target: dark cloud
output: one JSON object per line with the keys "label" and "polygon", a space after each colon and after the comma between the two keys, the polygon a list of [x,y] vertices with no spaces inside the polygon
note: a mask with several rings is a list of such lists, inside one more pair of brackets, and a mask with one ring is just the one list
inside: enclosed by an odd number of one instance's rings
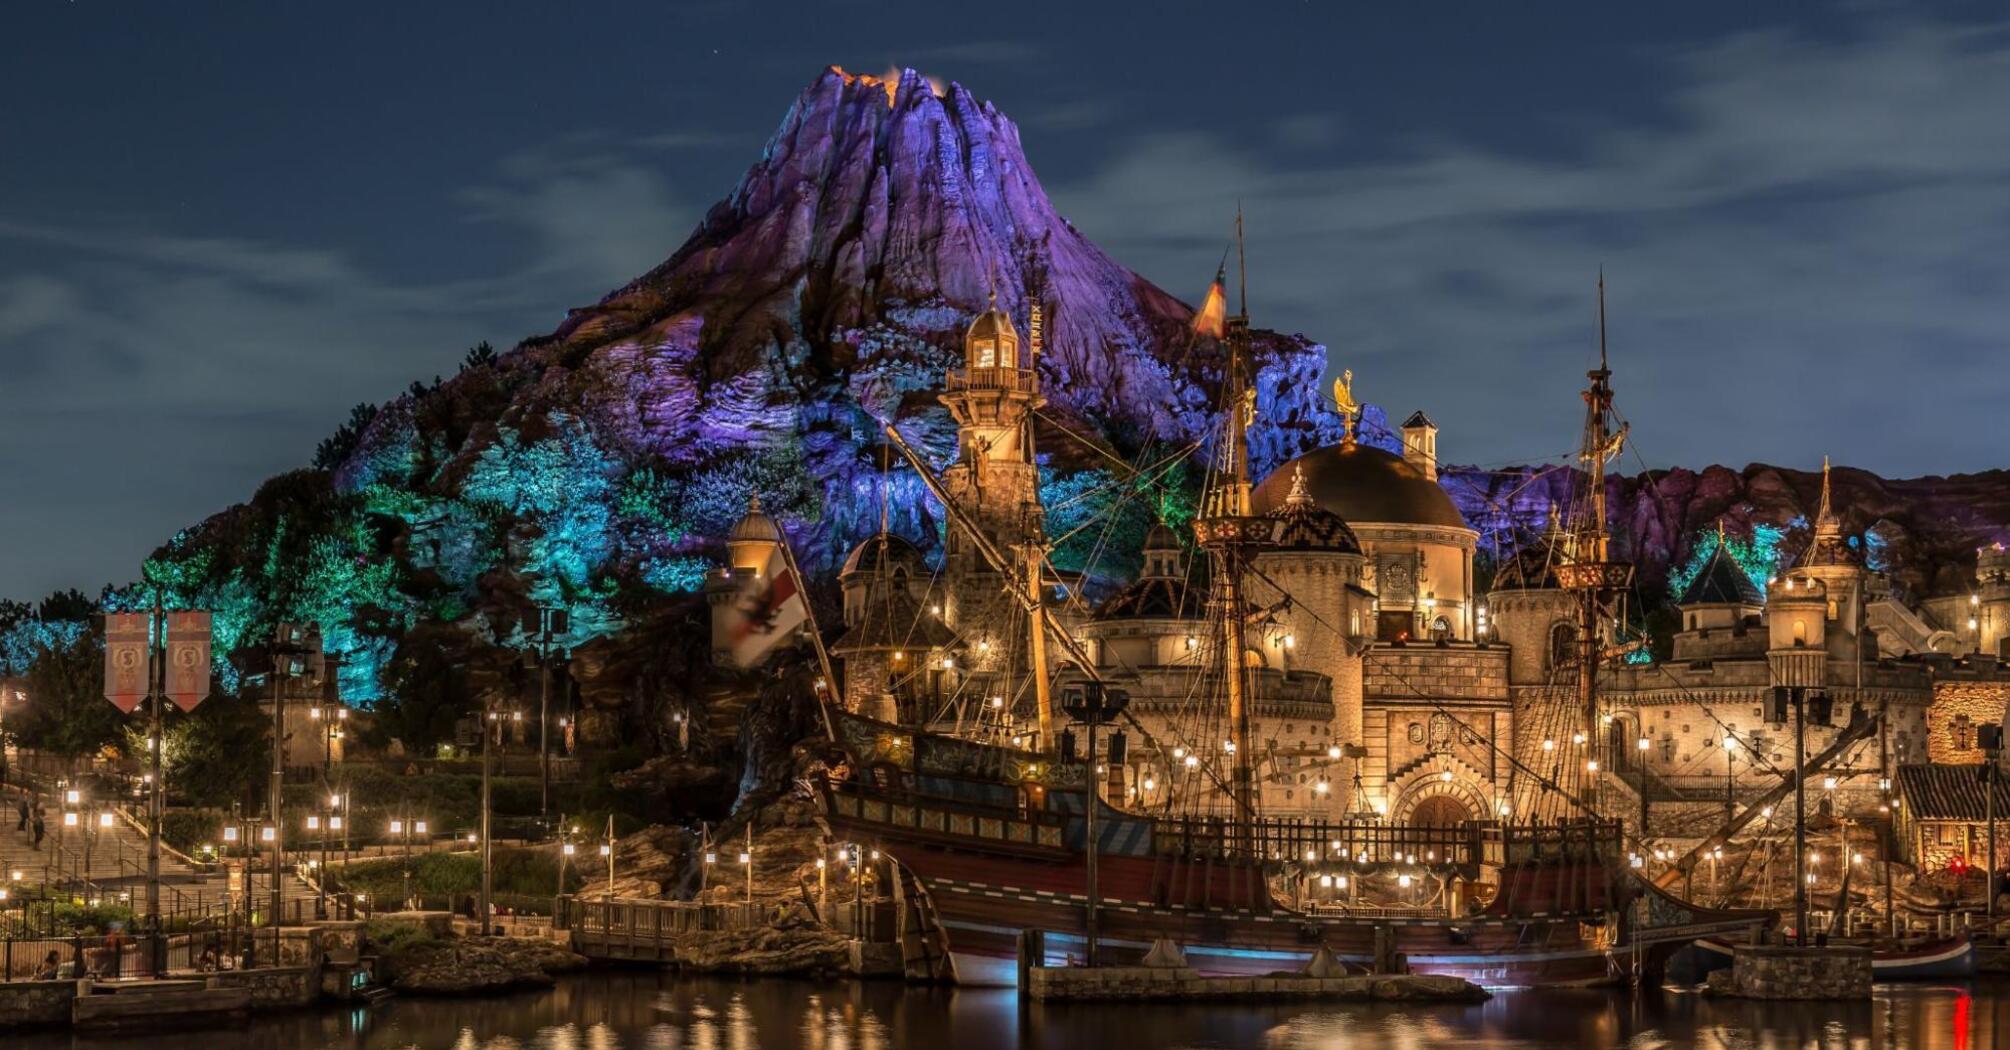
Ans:
{"label": "dark cloud", "polygon": [[2000,101],[2010,97],[2010,36],[1998,30],[1903,21],[1843,42],[1779,32],[1745,34],[1658,57],[1672,84],[1658,125],[1594,128],[1561,155],[1520,154],[1449,139],[1419,140],[1394,159],[1313,167],[1250,154],[1205,131],[1131,136],[1090,178],[1049,188],[1087,234],[1160,281],[1191,295],[1213,269],[1236,201],[1247,207],[1256,320],[1327,340],[1335,369],[1353,367],[1362,392],[1404,410],[1424,404],[1444,426],[1448,458],[1487,461],[1553,454],[1574,434],[1571,388],[1595,347],[1593,287],[1600,266],[1608,270],[1616,362],[1643,449],[1661,464],[1779,460],[1806,465],[1829,451],[1843,461],[1897,474],[1974,469],[2001,462],[1982,432],[1952,433],[1931,418],[1983,419],[2010,389],[2010,374],[1982,364],[2010,329],[2010,260],[1993,248],[2010,232],[2010,157]]}
{"label": "dark cloud", "polygon": [[1576,429],[1572,393],[1594,348],[1592,281],[1606,267],[1622,404],[1653,464],[1837,459],[1898,475],[1996,466],[1990,426],[2010,379],[1998,362],[2010,319],[2010,143],[2000,111],[2010,94],[2010,34],[1987,7],[1949,3],[1932,19],[1870,8],[1699,3],[1611,18],[1608,5],[1474,5],[1422,13],[1402,5],[1285,5],[1225,21],[1216,8],[1028,3],[1007,16],[891,0],[864,17],[833,18],[824,6],[646,5],[591,26],[566,5],[497,0],[490,19],[414,7],[398,33],[281,4],[221,20],[163,6],[48,5],[0,42],[0,94],[27,102],[0,110],[0,349],[0,594],[127,579],[153,544],[302,462],[356,401],[380,401],[454,366],[467,345],[532,335],[667,257],[745,168],[797,89],[832,61],[875,72],[894,61],[965,83],[1022,123],[1029,155],[1067,215],[1114,255],[1180,294],[1196,295],[1219,261],[1236,201],[1247,207],[1256,320],[1324,340],[1371,400],[1433,411],[1449,458],[1493,462],[1561,453]]}

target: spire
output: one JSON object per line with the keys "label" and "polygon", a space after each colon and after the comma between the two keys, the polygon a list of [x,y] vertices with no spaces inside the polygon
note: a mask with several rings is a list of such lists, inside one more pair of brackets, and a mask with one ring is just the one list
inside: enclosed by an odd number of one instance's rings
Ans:
{"label": "spire", "polygon": [[1829,526],[1838,531],[1841,525],[1832,510],[1831,487],[1831,467],[1829,457],[1825,454],[1822,471],[1822,483],[1817,520],[1817,530],[1822,530],[1824,526]]}

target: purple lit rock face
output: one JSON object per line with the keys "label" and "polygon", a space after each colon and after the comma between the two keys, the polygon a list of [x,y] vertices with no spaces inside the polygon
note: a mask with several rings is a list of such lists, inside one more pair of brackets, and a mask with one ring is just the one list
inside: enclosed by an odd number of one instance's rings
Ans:
{"label": "purple lit rock face", "polygon": [[[1861,552],[1905,593],[1915,598],[1964,590],[1972,584],[1976,547],[2000,537],[2010,517],[2010,472],[1894,480],[1840,466],[1832,474],[1832,506]],[[1719,519],[1733,535],[1750,536],[1756,524],[1787,529],[1780,546],[1790,558],[1806,547],[1819,506],[1821,474],[1752,463],[1741,470],[1715,465],[1696,472],[1685,468],[1608,479],[1611,520],[1621,554],[1637,563],[1644,590],[1658,592],[1672,567],[1687,561],[1695,544],[1710,542]],[[1560,469],[1535,478],[1527,469],[1486,472],[1449,466],[1441,481],[1490,550],[1533,534],[1545,523],[1551,504],[1567,504],[1575,478]]]}
{"label": "purple lit rock face", "polygon": [[[1110,259],[1054,211],[1024,155],[1013,122],[957,84],[940,96],[911,70],[894,83],[831,69],[798,97],[756,163],[668,261],[595,305],[576,310],[552,336],[526,343],[497,366],[519,388],[504,413],[521,419],[560,409],[580,418],[598,445],[629,464],[649,464],[687,478],[735,472],[736,464],[764,456],[798,464],[800,487],[762,493],[822,566],[878,527],[880,496],[878,418],[890,418],[941,463],[953,452],[953,430],[933,397],[958,349],[962,329],[991,295],[1024,326],[1032,293],[1041,296],[1047,316],[1046,351],[1038,365],[1054,418],[1127,456],[1152,441],[1177,448],[1206,432],[1221,362],[1214,353],[1189,352],[1190,307]],[[1301,338],[1262,333],[1257,342],[1264,429],[1254,444],[1259,471],[1338,435],[1338,418],[1318,401],[1325,349]],[[898,469],[888,497],[895,530],[932,544],[938,522],[910,474]],[[351,486],[367,481],[381,450],[410,441],[394,410],[373,428],[342,474]],[[1062,472],[1094,464],[1080,444],[1056,431],[1040,435],[1040,450]],[[718,526],[700,514],[694,533]],[[1196,294],[1212,275],[1196,273]],[[476,422],[468,440],[485,440]]]}

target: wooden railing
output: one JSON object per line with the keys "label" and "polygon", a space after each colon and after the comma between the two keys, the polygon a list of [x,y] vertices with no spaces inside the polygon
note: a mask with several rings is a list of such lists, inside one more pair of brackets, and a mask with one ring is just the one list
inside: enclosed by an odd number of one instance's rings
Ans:
{"label": "wooden railing", "polygon": [[555,921],[557,926],[569,930],[573,949],[591,958],[670,960],[675,939],[682,934],[760,927],[766,920],[760,904],[739,903],[719,904],[669,900],[608,898],[596,899],[566,896],[558,899]]}
{"label": "wooden railing", "polygon": [[1054,850],[1062,848],[1067,814],[1030,806],[1024,808],[991,805],[966,799],[836,781],[830,785],[831,815],[839,819],[910,829],[926,835],[988,839],[1006,847]]}

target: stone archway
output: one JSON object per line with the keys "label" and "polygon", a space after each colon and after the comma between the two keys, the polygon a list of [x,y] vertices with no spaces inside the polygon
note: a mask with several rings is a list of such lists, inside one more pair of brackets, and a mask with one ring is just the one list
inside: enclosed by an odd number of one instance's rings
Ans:
{"label": "stone archway", "polygon": [[1390,808],[1390,818],[1397,823],[1415,824],[1424,819],[1442,822],[1436,826],[1452,826],[1464,821],[1482,819],[1488,811],[1484,782],[1477,780],[1462,766],[1449,781],[1443,779],[1444,766],[1419,772],[1399,785],[1392,785],[1394,800]]}
{"label": "stone archway", "polygon": [[1450,794],[1437,794],[1420,799],[1411,812],[1408,823],[1415,826],[1438,828],[1448,828],[1457,827],[1476,817],[1463,801]]}

